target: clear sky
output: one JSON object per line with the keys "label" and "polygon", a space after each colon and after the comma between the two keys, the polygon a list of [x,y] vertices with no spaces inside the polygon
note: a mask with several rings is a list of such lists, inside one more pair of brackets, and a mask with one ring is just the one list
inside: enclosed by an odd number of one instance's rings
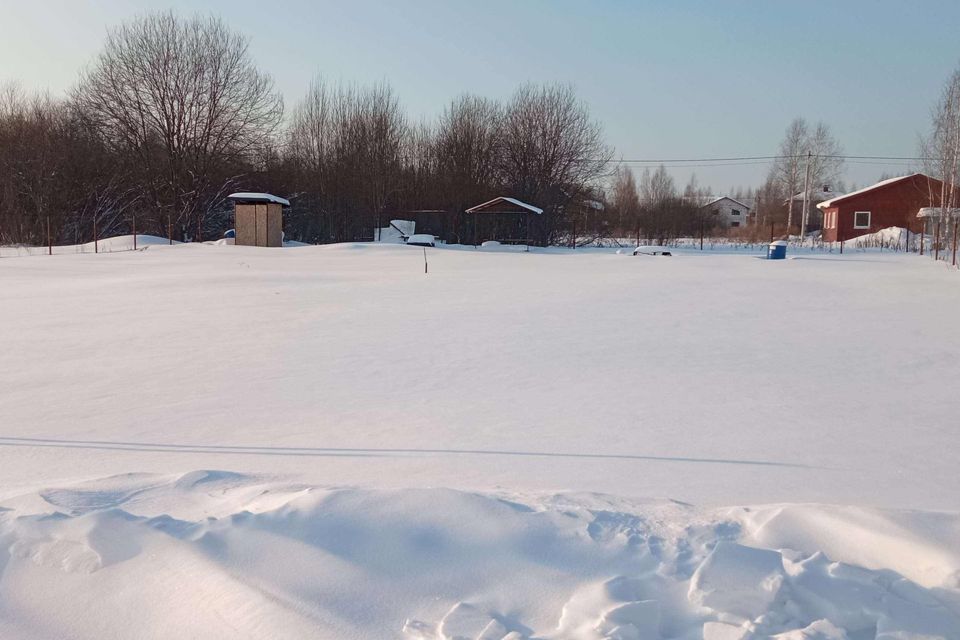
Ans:
{"label": "clear sky", "polygon": [[[262,68],[273,75],[289,106],[300,98],[314,74],[350,82],[390,81],[413,118],[433,118],[453,96],[465,91],[502,99],[525,81],[573,83],[604,127],[619,156],[628,159],[725,157],[774,154],[787,123],[796,115],[827,122],[850,155],[915,155],[917,138],[927,128],[930,110],[948,74],[960,63],[960,1],[948,1],[673,1],[655,2],[536,0],[285,1],[197,0],[160,4],[138,0],[0,0],[0,81],[18,79],[27,87],[61,92],[75,82],[77,71],[94,57],[108,27],[155,8],[172,8],[181,13],[217,13],[236,29],[252,37],[252,53]],[[670,169],[681,183],[695,170],[700,182],[719,190],[762,182],[767,165]],[[847,164],[846,180],[864,186],[885,173],[901,173],[902,166]]]}

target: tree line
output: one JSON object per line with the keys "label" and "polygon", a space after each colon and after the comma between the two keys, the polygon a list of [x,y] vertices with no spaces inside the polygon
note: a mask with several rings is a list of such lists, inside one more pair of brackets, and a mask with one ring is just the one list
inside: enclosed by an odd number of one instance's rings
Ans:
{"label": "tree line", "polygon": [[[455,241],[471,239],[466,208],[500,195],[514,196],[544,209],[532,231],[538,243],[589,242],[605,238],[631,238],[661,243],[677,238],[716,233],[721,225],[702,208],[715,195],[692,179],[681,188],[663,166],[639,174],[617,163],[598,123],[570,85],[523,85],[506,101],[465,94],[454,98],[434,121],[415,121],[407,115],[393,89],[386,82],[364,87],[315,79],[292,109],[287,109],[270,76],[258,68],[249,52],[249,41],[216,17],[183,18],[170,12],[147,15],[109,31],[101,50],[64,97],[25,94],[15,83],[0,87],[0,244],[77,243],[133,231],[187,240],[219,238],[232,221],[227,194],[241,190],[271,191],[292,201],[284,222],[288,238],[314,243],[370,239],[394,217],[440,213]],[[827,125],[798,118],[789,124],[764,184],[727,194],[751,206],[753,225],[731,231],[741,235],[787,234],[820,227],[813,197],[805,209],[795,195],[829,186],[842,193],[843,150]],[[922,169],[944,179],[947,200],[960,175],[960,70],[950,78],[935,109],[930,133],[921,144]]]}
{"label": "tree line", "polygon": [[99,54],[64,98],[27,95],[13,83],[0,89],[0,243],[40,244],[88,241],[95,231],[101,236],[138,231],[184,240],[217,238],[229,225],[231,209],[225,198],[231,191],[264,190],[288,196],[292,204],[285,223],[288,238],[317,243],[367,239],[396,212],[429,210],[448,212],[459,229],[465,208],[506,193],[545,209],[535,230],[539,242],[555,242],[567,229],[579,203],[599,198],[612,154],[599,125],[569,85],[523,85],[505,102],[471,95],[456,97],[435,122],[414,122],[406,115],[393,89],[385,83],[364,87],[345,84],[330,85],[318,77],[285,118],[284,104],[269,75],[260,70],[250,56],[248,38],[230,30],[219,17],[183,18],[169,12],[144,16],[110,31]]}

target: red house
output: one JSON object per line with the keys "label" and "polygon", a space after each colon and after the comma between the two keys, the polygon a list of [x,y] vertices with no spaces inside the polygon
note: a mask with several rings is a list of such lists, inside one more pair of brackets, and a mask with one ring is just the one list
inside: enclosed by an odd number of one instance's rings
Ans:
{"label": "red house", "polygon": [[817,207],[823,212],[823,242],[837,242],[876,232],[889,227],[907,228],[912,232],[920,232],[923,222],[917,219],[917,213],[922,207],[940,206],[941,184],[939,180],[919,173],[885,180],[866,188],[819,203]]}

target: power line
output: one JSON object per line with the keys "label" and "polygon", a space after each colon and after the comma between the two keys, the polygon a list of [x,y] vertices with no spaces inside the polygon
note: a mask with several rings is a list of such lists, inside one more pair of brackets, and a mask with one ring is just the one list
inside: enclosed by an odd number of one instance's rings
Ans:
{"label": "power line", "polygon": [[[806,154],[800,155],[743,156],[731,157],[679,158],[643,159],[618,159],[610,160],[609,163],[640,164],[664,164],[687,163],[726,163],[730,162],[765,161],[784,159],[798,159],[805,158]],[[828,154],[814,155],[814,157],[827,158],[834,158],[848,160],[873,160],[896,161],[911,161],[934,160],[935,158],[927,157],[863,155]]]}

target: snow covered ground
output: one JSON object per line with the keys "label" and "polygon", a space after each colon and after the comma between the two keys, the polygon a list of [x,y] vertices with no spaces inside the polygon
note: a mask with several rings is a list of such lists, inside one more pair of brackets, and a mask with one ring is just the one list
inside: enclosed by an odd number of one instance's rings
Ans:
{"label": "snow covered ground", "polygon": [[770,262],[748,252],[676,250],[673,257],[617,255],[614,251],[428,249],[429,276],[419,247],[362,245],[265,249],[210,244],[166,246],[125,253],[118,239],[113,253],[0,258],[0,570],[0,638],[708,638],[960,638],[960,514],[956,382],[960,377],[960,336],[946,319],[960,317],[958,275],[915,255],[873,252],[795,254],[798,259]]}

